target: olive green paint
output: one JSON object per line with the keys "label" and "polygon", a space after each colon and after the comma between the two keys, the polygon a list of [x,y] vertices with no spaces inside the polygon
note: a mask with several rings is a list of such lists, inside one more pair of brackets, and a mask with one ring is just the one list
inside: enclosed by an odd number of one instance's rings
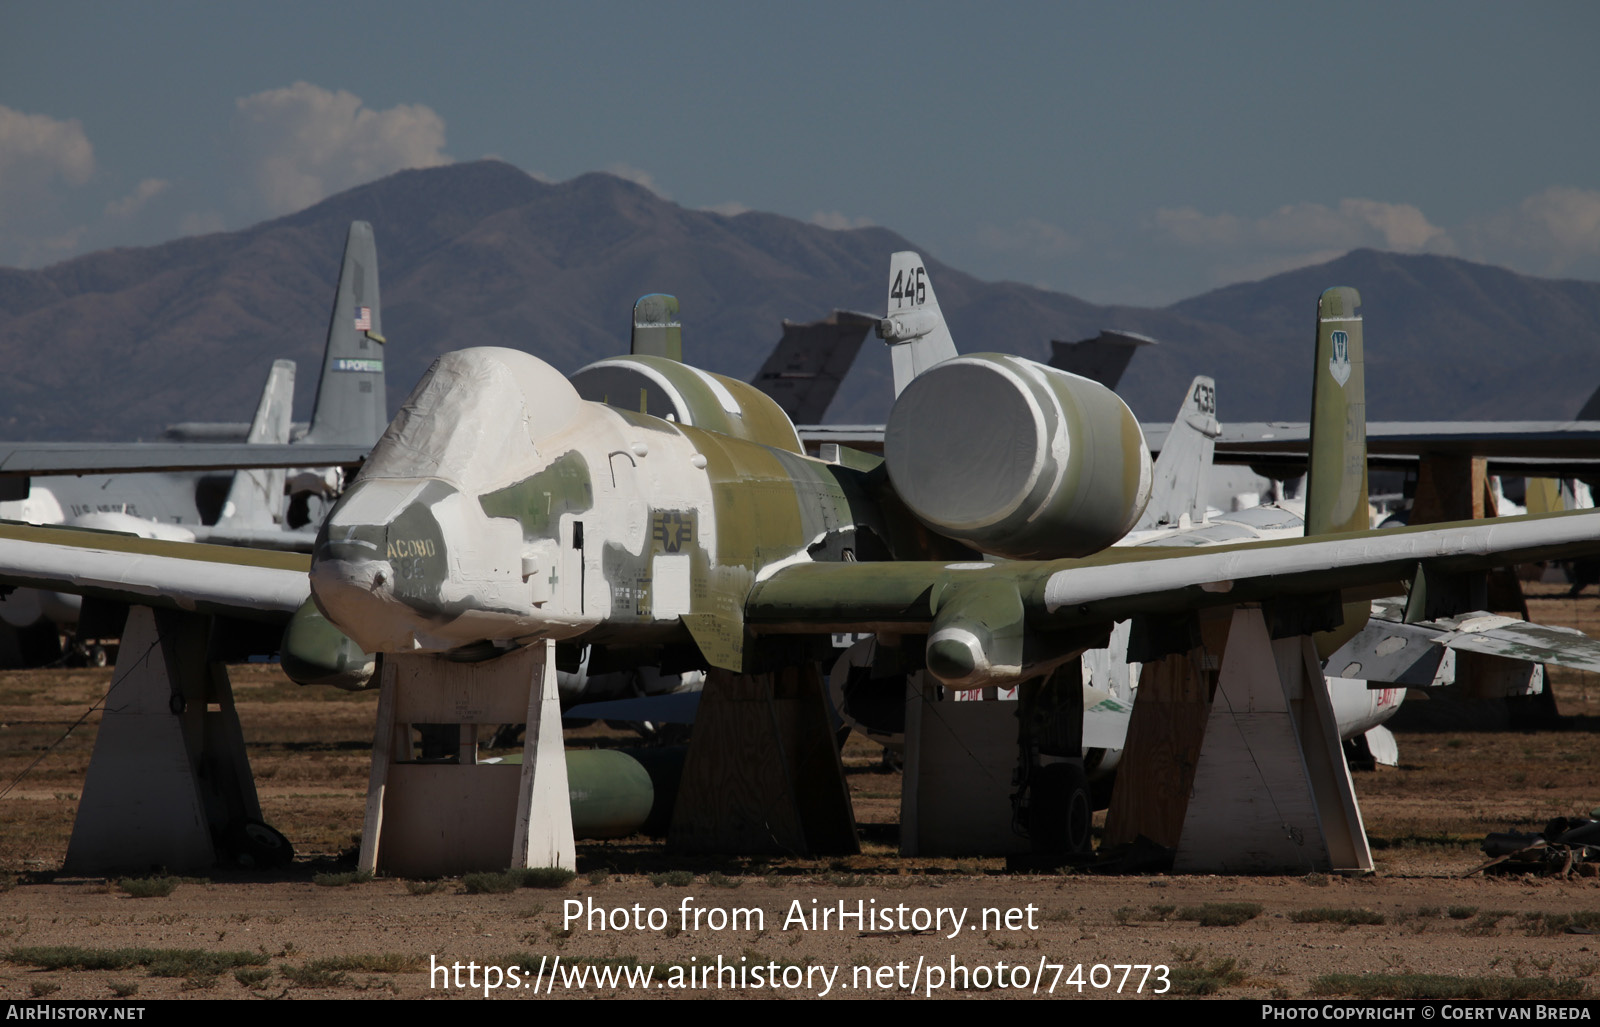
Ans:
{"label": "olive green paint", "polygon": [[593,506],[593,488],[588,463],[578,451],[571,451],[556,458],[543,470],[508,487],[482,495],[479,499],[480,507],[489,517],[512,517],[522,525],[524,539],[531,540],[556,538],[560,515],[586,512]]}
{"label": "olive green paint", "polygon": [[[1364,376],[1363,323],[1358,311],[1361,303],[1359,292],[1350,286],[1326,289],[1319,300],[1310,433],[1311,453],[1308,473],[1305,533],[1307,537],[1369,529]],[[1371,605],[1362,601],[1344,602],[1344,624],[1339,628],[1314,635],[1318,654],[1325,659],[1367,625]]]}
{"label": "olive green paint", "polygon": [[967,677],[974,669],[967,646],[953,641],[931,641],[932,636],[948,629],[958,629],[970,633],[994,667],[1021,667],[1023,660],[1025,610],[1015,582],[991,577],[969,583],[948,585],[933,595],[934,618],[930,626],[927,656],[929,669],[943,680],[954,681]]}
{"label": "olive green paint", "polygon": [[292,680],[301,685],[331,685],[348,690],[359,690],[371,687],[375,660],[329,622],[309,598],[292,617],[285,631],[280,658],[284,672]]}
{"label": "olive green paint", "polygon": [[1354,288],[1340,287],[1326,290],[1319,301],[1314,369],[1312,418],[1310,426],[1312,449],[1307,491],[1306,536],[1366,530],[1369,526],[1362,320],[1359,315],[1360,295]]}

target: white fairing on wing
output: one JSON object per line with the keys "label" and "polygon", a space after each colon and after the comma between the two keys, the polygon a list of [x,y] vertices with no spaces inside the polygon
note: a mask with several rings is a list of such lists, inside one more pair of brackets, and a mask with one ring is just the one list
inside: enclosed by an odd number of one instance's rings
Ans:
{"label": "white fairing on wing", "polygon": [[69,526],[130,534],[145,538],[184,542],[195,542],[194,532],[182,526],[165,524],[136,517],[127,514],[106,512],[86,514],[68,521]]}

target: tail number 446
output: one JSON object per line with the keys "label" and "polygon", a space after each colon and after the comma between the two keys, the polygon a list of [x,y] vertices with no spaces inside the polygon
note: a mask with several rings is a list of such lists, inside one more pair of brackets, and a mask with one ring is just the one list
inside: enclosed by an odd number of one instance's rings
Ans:
{"label": "tail number 446", "polygon": [[927,284],[925,268],[919,266],[896,272],[889,295],[891,299],[895,300],[897,309],[903,305],[918,306],[926,301]]}

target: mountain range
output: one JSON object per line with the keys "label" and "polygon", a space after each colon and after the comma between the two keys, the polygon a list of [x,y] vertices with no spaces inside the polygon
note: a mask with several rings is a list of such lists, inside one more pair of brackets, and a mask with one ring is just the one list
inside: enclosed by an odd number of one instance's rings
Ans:
{"label": "mountain range", "polygon": [[[337,195],[297,213],[236,231],[94,253],[38,270],[0,269],[0,352],[10,372],[0,381],[0,436],[16,439],[149,439],[174,420],[248,420],[270,362],[286,356],[300,363],[295,417],[308,418],[345,230],[354,218],[372,222],[379,248],[390,403],[396,407],[436,354],[476,344],[530,350],[565,371],[626,349],[632,299],[646,292],[671,292],[680,298],[686,357],[700,366],[748,380],[779,337],[781,320],[814,321],[837,307],[879,313],[885,301],[889,253],[918,246],[884,227],[834,230],[768,213],[721,214],[684,208],[631,182],[598,172],[553,185],[495,160],[398,173]],[[1136,355],[1119,389],[1141,419],[1168,421],[1194,373],[1215,376],[1223,420],[1302,420],[1308,415],[1315,298],[1325,286],[1350,284],[1362,291],[1366,324],[1368,412],[1370,418],[1570,418],[1600,381],[1600,283],[1543,279],[1456,259],[1356,250],[1331,262],[1205,293],[1162,308],[1095,305],[1069,295],[1011,282],[989,283],[943,264],[923,250],[942,306],[961,351],[1001,350],[1047,361],[1050,341],[1088,338],[1109,327],[1159,339]],[[892,398],[887,355],[870,335],[827,420],[845,423],[880,422]]]}

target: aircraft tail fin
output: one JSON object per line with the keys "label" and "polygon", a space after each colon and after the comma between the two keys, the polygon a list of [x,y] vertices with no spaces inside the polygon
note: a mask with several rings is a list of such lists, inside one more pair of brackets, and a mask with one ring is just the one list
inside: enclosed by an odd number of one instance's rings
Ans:
{"label": "aircraft tail fin", "polygon": [[1563,509],[1562,483],[1558,478],[1526,478],[1525,504],[1528,514],[1555,512]]}
{"label": "aircraft tail fin", "polygon": [[[1305,536],[1370,530],[1367,464],[1363,336],[1359,293],[1351,287],[1337,287],[1326,290],[1319,299],[1310,442],[1311,452],[1306,487]],[[1343,626],[1314,634],[1318,654],[1325,659],[1366,626],[1372,608],[1366,600],[1343,603]]]}
{"label": "aircraft tail fin", "polygon": [[958,354],[942,313],[921,257],[910,250],[892,254],[886,316],[879,323],[877,333],[890,347],[896,397],[917,375],[939,363]]}
{"label": "aircraft tail fin", "polygon": [[637,298],[634,309],[630,351],[634,355],[662,356],[679,362],[683,360],[681,325],[678,300],[670,294],[652,293]]}
{"label": "aircraft tail fin", "polygon": [[331,318],[310,428],[302,441],[329,444],[374,445],[387,426],[388,420],[377,257],[371,224],[356,220],[349,228],[338,289]]}
{"label": "aircraft tail fin", "polygon": [[1137,527],[1179,526],[1186,515],[1191,526],[1204,520],[1206,509],[1204,487],[1211,469],[1215,440],[1222,430],[1216,419],[1216,394],[1213,378],[1198,375],[1192,383],[1153,468],[1151,500]]}
{"label": "aircraft tail fin", "polygon": [[1574,419],[1581,421],[1600,420],[1600,387],[1597,387],[1584,403]]}
{"label": "aircraft tail fin", "polygon": [[857,354],[868,330],[877,324],[879,319],[848,310],[837,310],[821,321],[801,324],[784,320],[782,337],[751,382],[781,406],[794,424],[816,424],[820,423]]}
{"label": "aircraft tail fin", "polygon": [[1071,342],[1051,340],[1052,355],[1048,365],[1093,380],[1115,390],[1136,349],[1156,344],[1156,340],[1134,332],[1115,330],[1102,330],[1096,338]]}
{"label": "aircraft tail fin", "polygon": [[1362,319],[1358,312],[1361,299],[1356,289],[1340,286],[1323,292],[1319,302],[1311,426],[1311,452],[1306,494],[1306,536],[1367,530],[1369,527]]}
{"label": "aircraft tail fin", "polygon": [[[284,510],[285,469],[245,469],[236,471],[217,526],[224,528],[282,528]],[[283,444],[289,442],[296,365],[290,360],[277,360],[269,371],[247,439],[249,444]]]}

